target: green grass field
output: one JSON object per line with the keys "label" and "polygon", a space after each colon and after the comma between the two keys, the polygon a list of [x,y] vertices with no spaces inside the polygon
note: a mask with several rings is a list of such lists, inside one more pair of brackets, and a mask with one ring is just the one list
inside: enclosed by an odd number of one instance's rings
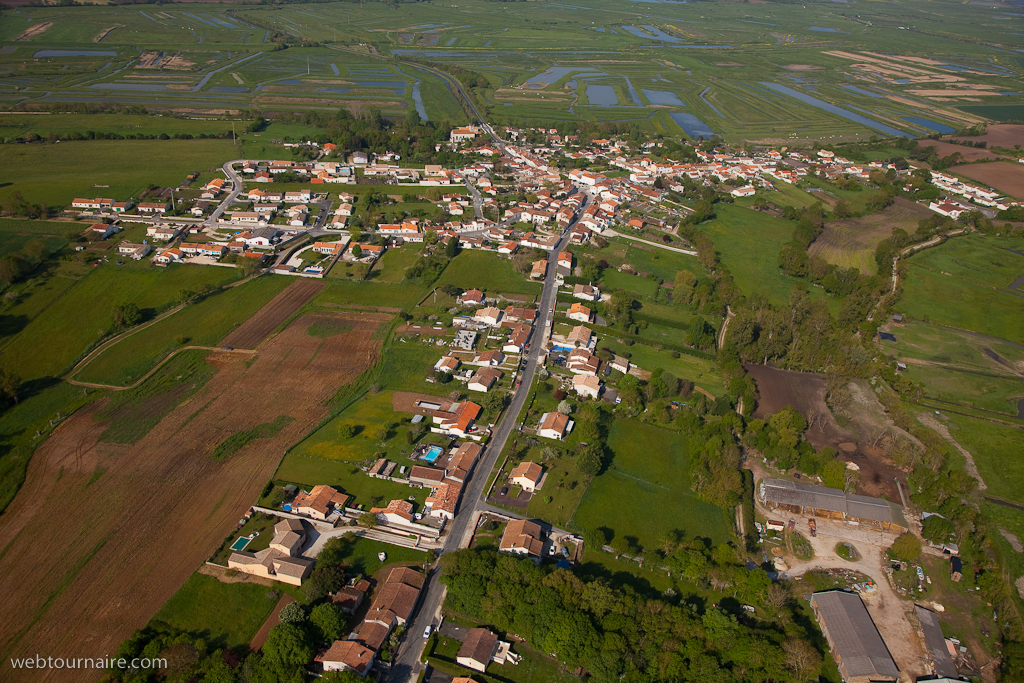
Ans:
{"label": "green grass field", "polygon": [[412,266],[421,255],[421,251],[414,245],[409,244],[399,248],[388,249],[385,253],[376,263],[368,278],[370,282],[391,283],[397,283],[405,280],[405,270]]}
{"label": "green grass field", "polygon": [[1018,455],[1024,451],[1024,428],[1017,428],[966,416],[943,413],[949,418],[947,425],[951,436],[972,454],[981,476],[989,488],[986,493],[1020,504],[1024,504],[1024,463]]}
{"label": "green grass field", "polygon": [[[746,294],[757,292],[764,295],[774,304],[786,303],[794,284],[806,289],[806,282],[783,274],[779,267],[779,254],[783,245],[791,240],[795,224],[790,221],[739,207],[719,204],[715,206],[716,218],[700,227],[712,238],[723,264],[729,268],[737,285]],[[822,296],[820,288],[810,288],[811,296]]]}
{"label": "green grass field", "polygon": [[328,278],[325,286],[313,300],[313,304],[344,306],[348,305],[367,306],[365,305],[403,308],[410,308],[420,301],[427,293],[426,286],[413,282],[391,283],[354,282]]}
{"label": "green grass field", "polygon": [[160,622],[185,632],[203,636],[207,641],[219,647],[230,648],[247,645],[274,608],[278,600],[278,596],[274,589],[262,585],[246,583],[222,583],[214,577],[198,574],[192,575],[175,594],[154,616],[151,623]]}
{"label": "green grass field", "polygon": [[925,250],[914,256],[912,263],[916,266],[935,270],[982,285],[1003,289],[1008,288],[1011,283],[1024,273],[1024,257],[1015,252],[1024,253],[1024,238],[997,237],[973,234],[956,237],[939,246]]}
{"label": "green grass field", "polygon": [[572,521],[573,525],[582,529],[608,527],[618,536],[634,537],[642,548],[655,550],[662,535],[677,529],[683,531],[687,538],[707,537],[714,543],[723,543],[732,536],[726,511],[699,500],[690,489],[688,446],[684,438],[674,432],[629,420],[618,419],[612,426],[607,443],[614,456],[606,471],[592,481]]}
{"label": "green grass field", "polygon": [[721,377],[714,362],[691,356],[680,354],[679,358],[672,358],[669,350],[659,350],[651,346],[639,343],[627,346],[616,341],[609,335],[599,339],[598,348],[608,347],[616,354],[630,353],[630,362],[645,370],[651,371],[659,367],[679,378],[687,379],[716,396],[724,394]]}
{"label": "green grass field", "polygon": [[202,285],[216,286],[238,279],[237,271],[222,268],[186,266],[167,268],[151,268],[148,263],[127,262],[122,266],[106,264],[97,267],[86,277],[77,282],[4,345],[1,366],[16,371],[25,379],[59,375],[92,344],[99,340],[111,327],[113,309],[121,303],[135,302],[147,317],[152,317],[158,309],[171,303],[177,292],[183,289],[197,290]]}
{"label": "green grass field", "polygon": [[540,294],[542,287],[540,283],[530,281],[524,276],[516,271],[509,260],[491,252],[464,250],[451,261],[434,286],[440,287],[446,284],[452,284],[467,290],[474,288],[490,293],[503,293],[535,296]]}
{"label": "green grass field", "polygon": [[214,346],[230,332],[250,317],[266,303],[294,281],[290,278],[281,276],[264,276],[250,282],[215,293],[171,316],[109,347],[80,371],[75,378],[81,381],[117,385],[130,384],[146,373],[170,352],[187,345],[202,346]]}
{"label": "green grass field", "polygon": [[913,365],[902,373],[912,381],[924,383],[927,397],[958,404],[965,404],[974,408],[1003,413],[1012,416],[1017,416],[1017,401],[1024,397],[1024,380],[1012,375],[996,377],[952,370],[939,367]]}
{"label": "green grass field", "polygon": [[[344,557],[344,562],[351,573],[370,576],[384,566],[395,564],[402,564],[423,563],[427,558],[427,553],[409,548],[398,546],[364,538],[356,538],[347,544],[347,552]],[[382,563],[378,556],[379,552],[384,552],[387,557]]]}
{"label": "green grass field", "polygon": [[1013,294],[997,291],[990,287],[946,276],[932,270],[919,266],[911,258],[908,274],[904,281],[904,290],[899,306],[908,316],[972,331],[1019,344],[1024,343],[1024,319],[1019,315],[1022,304],[1021,298]]}
{"label": "green grass field", "polygon": [[[110,197],[121,202],[137,196],[151,183],[163,187],[177,187],[189,173],[220,167],[222,163],[239,155],[229,140],[171,140],[76,141],[57,144],[0,145],[0,167],[18,168],[18,174],[10,178],[7,185],[0,188],[0,202],[19,191],[28,202],[55,207],[69,206],[75,197]],[[106,185],[97,189],[94,185]]]}
{"label": "green grass field", "polygon": [[140,134],[217,134],[231,131],[231,121],[222,119],[196,119],[134,114],[54,114],[27,116],[20,115],[0,114],[0,137],[20,137],[29,132],[44,137],[51,132],[59,137],[72,132],[83,133],[113,133],[121,135]]}
{"label": "green grass field", "polygon": [[897,342],[884,342],[884,348],[896,350],[899,355],[984,372],[1000,372],[999,366],[985,354],[984,349],[990,349],[1009,363],[1024,363],[1024,349],[1008,343],[981,337],[965,332],[919,321],[908,321],[890,331],[897,337]]}

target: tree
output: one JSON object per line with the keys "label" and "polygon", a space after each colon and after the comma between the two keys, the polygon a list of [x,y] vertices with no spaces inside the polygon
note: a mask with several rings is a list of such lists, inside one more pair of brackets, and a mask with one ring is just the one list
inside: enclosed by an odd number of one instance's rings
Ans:
{"label": "tree", "polygon": [[573,407],[571,403],[566,400],[562,400],[558,405],[557,410],[560,413],[564,415],[568,415],[572,413]]}
{"label": "tree", "polygon": [[291,602],[283,607],[279,614],[279,619],[280,623],[291,624],[297,624],[306,621],[306,613],[300,604],[296,602]]}
{"label": "tree", "polygon": [[367,528],[371,529],[376,527],[378,523],[378,519],[376,514],[371,512],[365,512],[359,516],[359,524]]}
{"label": "tree", "polygon": [[941,544],[949,541],[956,531],[956,525],[950,520],[938,515],[932,515],[923,521],[922,535],[925,539],[937,544]]}
{"label": "tree", "polygon": [[445,256],[450,259],[455,257],[458,253],[459,249],[459,242],[458,238],[453,236],[449,238],[445,246]]}
{"label": "tree", "polygon": [[18,402],[18,397],[20,388],[22,381],[18,375],[0,369],[0,404],[5,405]]}
{"label": "tree", "polygon": [[338,431],[339,437],[343,439],[352,439],[355,435],[356,429],[354,425],[346,423],[344,423],[339,426]]}
{"label": "tree", "polygon": [[113,318],[115,326],[120,329],[126,329],[136,325],[141,321],[142,317],[141,312],[135,303],[129,302],[120,304],[114,309]]}
{"label": "tree", "polygon": [[16,281],[29,271],[29,266],[23,257],[16,253],[12,253],[0,258],[0,284],[7,286]]}
{"label": "tree", "polygon": [[262,257],[243,257],[241,264],[241,269],[244,277],[249,277],[260,274],[264,269]]}
{"label": "tree", "polygon": [[316,630],[319,642],[332,642],[341,638],[345,629],[346,621],[341,609],[336,605],[330,602],[324,602],[313,608],[309,616],[309,622]]}
{"label": "tree", "polygon": [[680,304],[685,305],[690,304],[694,289],[697,283],[697,278],[690,270],[681,270],[676,273],[673,292],[673,301]]}
{"label": "tree", "polygon": [[342,671],[335,671],[325,672],[323,676],[319,679],[320,683],[365,683],[365,679],[362,678],[357,674],[347,669]]}
{"label": "tree", "polygon": [[794,638],[787,638],[782,645],[785,656],[786,667],[792,670],[797,681],[803,681],[812,677],[821,666],[823,661],[819,652],[805,640]]}
{"label": "tree", "polygon": [[49,255],[49,249],[44,241],[38,238],[34,238],[25,243],[21,250],[26,257],[37,263],[43,262]]}
{"label": "tree", "polygon": [[603,546],[608,544],[610,540],[609,530],[604,527],[598,527],[585,531],[584,536],[585,544],[595,549],[599,549]]}
{"label": "tree", "polygon": [[585,476],[595,476],[601,471],[603,464],[603,450],[600,444],[594,443],[590,443],[581,447],[577,455],[577,466],[580,472]]}
{"label": "tree", "polygon": [[890,550],[896,557],[903,560],[912,561],[920,557],[922,548],[920,539],[915,535],[909,532],[903,532],[894,542]]}
{"label": "tree", "polygon": [[372,440],[383,443],[387,441],[391,427],[387,424],[377,424],[370,427],[368,431],[368,434]]}
{"label": "tree", "polygon": [[489,412],[498,412],[505,407],[506,394],[495,391],[487,394],[481,401],[482,407]]}
{"label": "tree", "polygon": [[362,250],[359,244],[354,244],[351,249],[352,256],[357,259],[362,257]]}
{"label": "tree", "polygon": [[845,481],[846,466],[844,462],[833,459],[826,464],[822,470],[821,474],[823,482],[827,487],[833,488],[844,489]]}
{"label": "tree", "polygon": [[282,623],[272,628],[262,649],[263,659],[272,668],[291,679],[297,670],[301,671],[313,658],[314,650],[308,642],[304,633],[300,627],[294,624]]}
{"label": "tree", "polygon": [[346,579],[345,572],[337,563],[327,563],[321,552],[321,558],[318,558],[318,563],[302,587],[310,600],[317,600],[344,587]]}

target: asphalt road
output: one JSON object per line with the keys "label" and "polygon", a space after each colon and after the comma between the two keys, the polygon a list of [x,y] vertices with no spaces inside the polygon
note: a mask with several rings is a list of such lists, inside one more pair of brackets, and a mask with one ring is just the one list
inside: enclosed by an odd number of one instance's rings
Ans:
{"label": "asphalt road", "polygon": [[[483,500],[484,489],[488,478],[515,427],[526,400],[544,348],[543,341],[548,331],[547,323],[554,305],[557,288],[555,283],[557,255],[568,239],[568,230],[549,255],[547,273],[534,327],[534,332],[520,387],[494,430],[481,460],[477,465],[462,495],[462,501],[456,516],[449,525],[443,552],[452,552],[468,544],[474,531],[473,524],[479,511],[491,508]],[[427,626],[436,624],[445,594],[445,588],[439,581],[439,573],[436,569],[431,572],[418,610],[409,625],[406,637],[400,647],[392,669],[390,680],[395,683],[414,682],[423,666],[419,660],[425,644],[422,634]]]}

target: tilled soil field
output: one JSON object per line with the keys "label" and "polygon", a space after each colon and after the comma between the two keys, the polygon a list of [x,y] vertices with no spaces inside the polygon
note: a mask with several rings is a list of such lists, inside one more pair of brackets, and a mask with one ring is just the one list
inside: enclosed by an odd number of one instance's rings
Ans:
{"label": "tilled soil field", "polygon": [[744,367],[749,372],[756,382],[760,398],[753,416],[759,419],[766,415],[775,414],[789,405],[805,416],[810,423],[812,415],[825,416],[807,429],[805,437],[817,450],[829,445],[835,447],[838,443],[848,441],[849,437],[834,421],[824,401],[826,391],[825,378],[816,374],[783,370],[767,366],[745,363]]}
{"label": "tilled soil field", "polygon": [[998,161],[987,163],[956,166],[949,169],[953,172],[992,187],[1011,196],[1015,199],[1024,199],[1024,164],[1008,161]]}
{"label": "tilled soil field", "polygon": [[247,349],[254,348],[279,326],[295,313],[323,288],[324,282],[303,278],[288,287],[260,309],[256,314],[230,333],[220,342],[220,346]]}
{"label": "tilled soil field", "polygon": [[[25,484],[0,521],[0,651],[4,657],[39,655],[83,657],[115,654],[121,641],[146,622],[231,531],[275,470],[282,452],[329,414],[324,402],[378,359],[380,348],[372,333],[391,316],[374,313],[336,313],[350,331],[326,338],[310,337],[306,331],[316,316],[303,316],[262,347],[252,364],[234,354],[212,352],[207,359],[219,372],[134,445],[123,445],[97,441],[106,424],[96,420],[91,406],[70,417],[40,448],[30,463]],[[283,414],[294,419],[274,436],[253,442],[220,463],[209,456],[216,446],[233,434],[270,422]],[[97,671],[33,671],[19,672],[17,681],[93,681]]]}

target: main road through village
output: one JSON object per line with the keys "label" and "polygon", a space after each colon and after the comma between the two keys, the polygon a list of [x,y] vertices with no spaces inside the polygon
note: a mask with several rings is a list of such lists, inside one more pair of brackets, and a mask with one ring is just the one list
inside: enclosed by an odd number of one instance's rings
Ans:
{"label": "main road through village", "polygon": [[[521,377],[522,382],[493,432],[482,457],[463,492],[461,505],[455,517],[449,524],[442,553],[452,552],[468,545],[473,533],[477,513],[485,508],[484,487],[509,437],[524,406],[545,345],[549,320],[553,326],[552,315],[557,288],[555,280],[558,253],[567,240],[567,231],[549,256],[547,272],[536,318],[532,342]],[[417,613],[410,622],[403,642],[394,661],[390,679],[391,683],[414,682],[422,666],[419,660],[425,644],[422,635],[427,626],[435,622],[445,595],[445,589],[439,581],[438,570],[434,568],[429,577]]]}

